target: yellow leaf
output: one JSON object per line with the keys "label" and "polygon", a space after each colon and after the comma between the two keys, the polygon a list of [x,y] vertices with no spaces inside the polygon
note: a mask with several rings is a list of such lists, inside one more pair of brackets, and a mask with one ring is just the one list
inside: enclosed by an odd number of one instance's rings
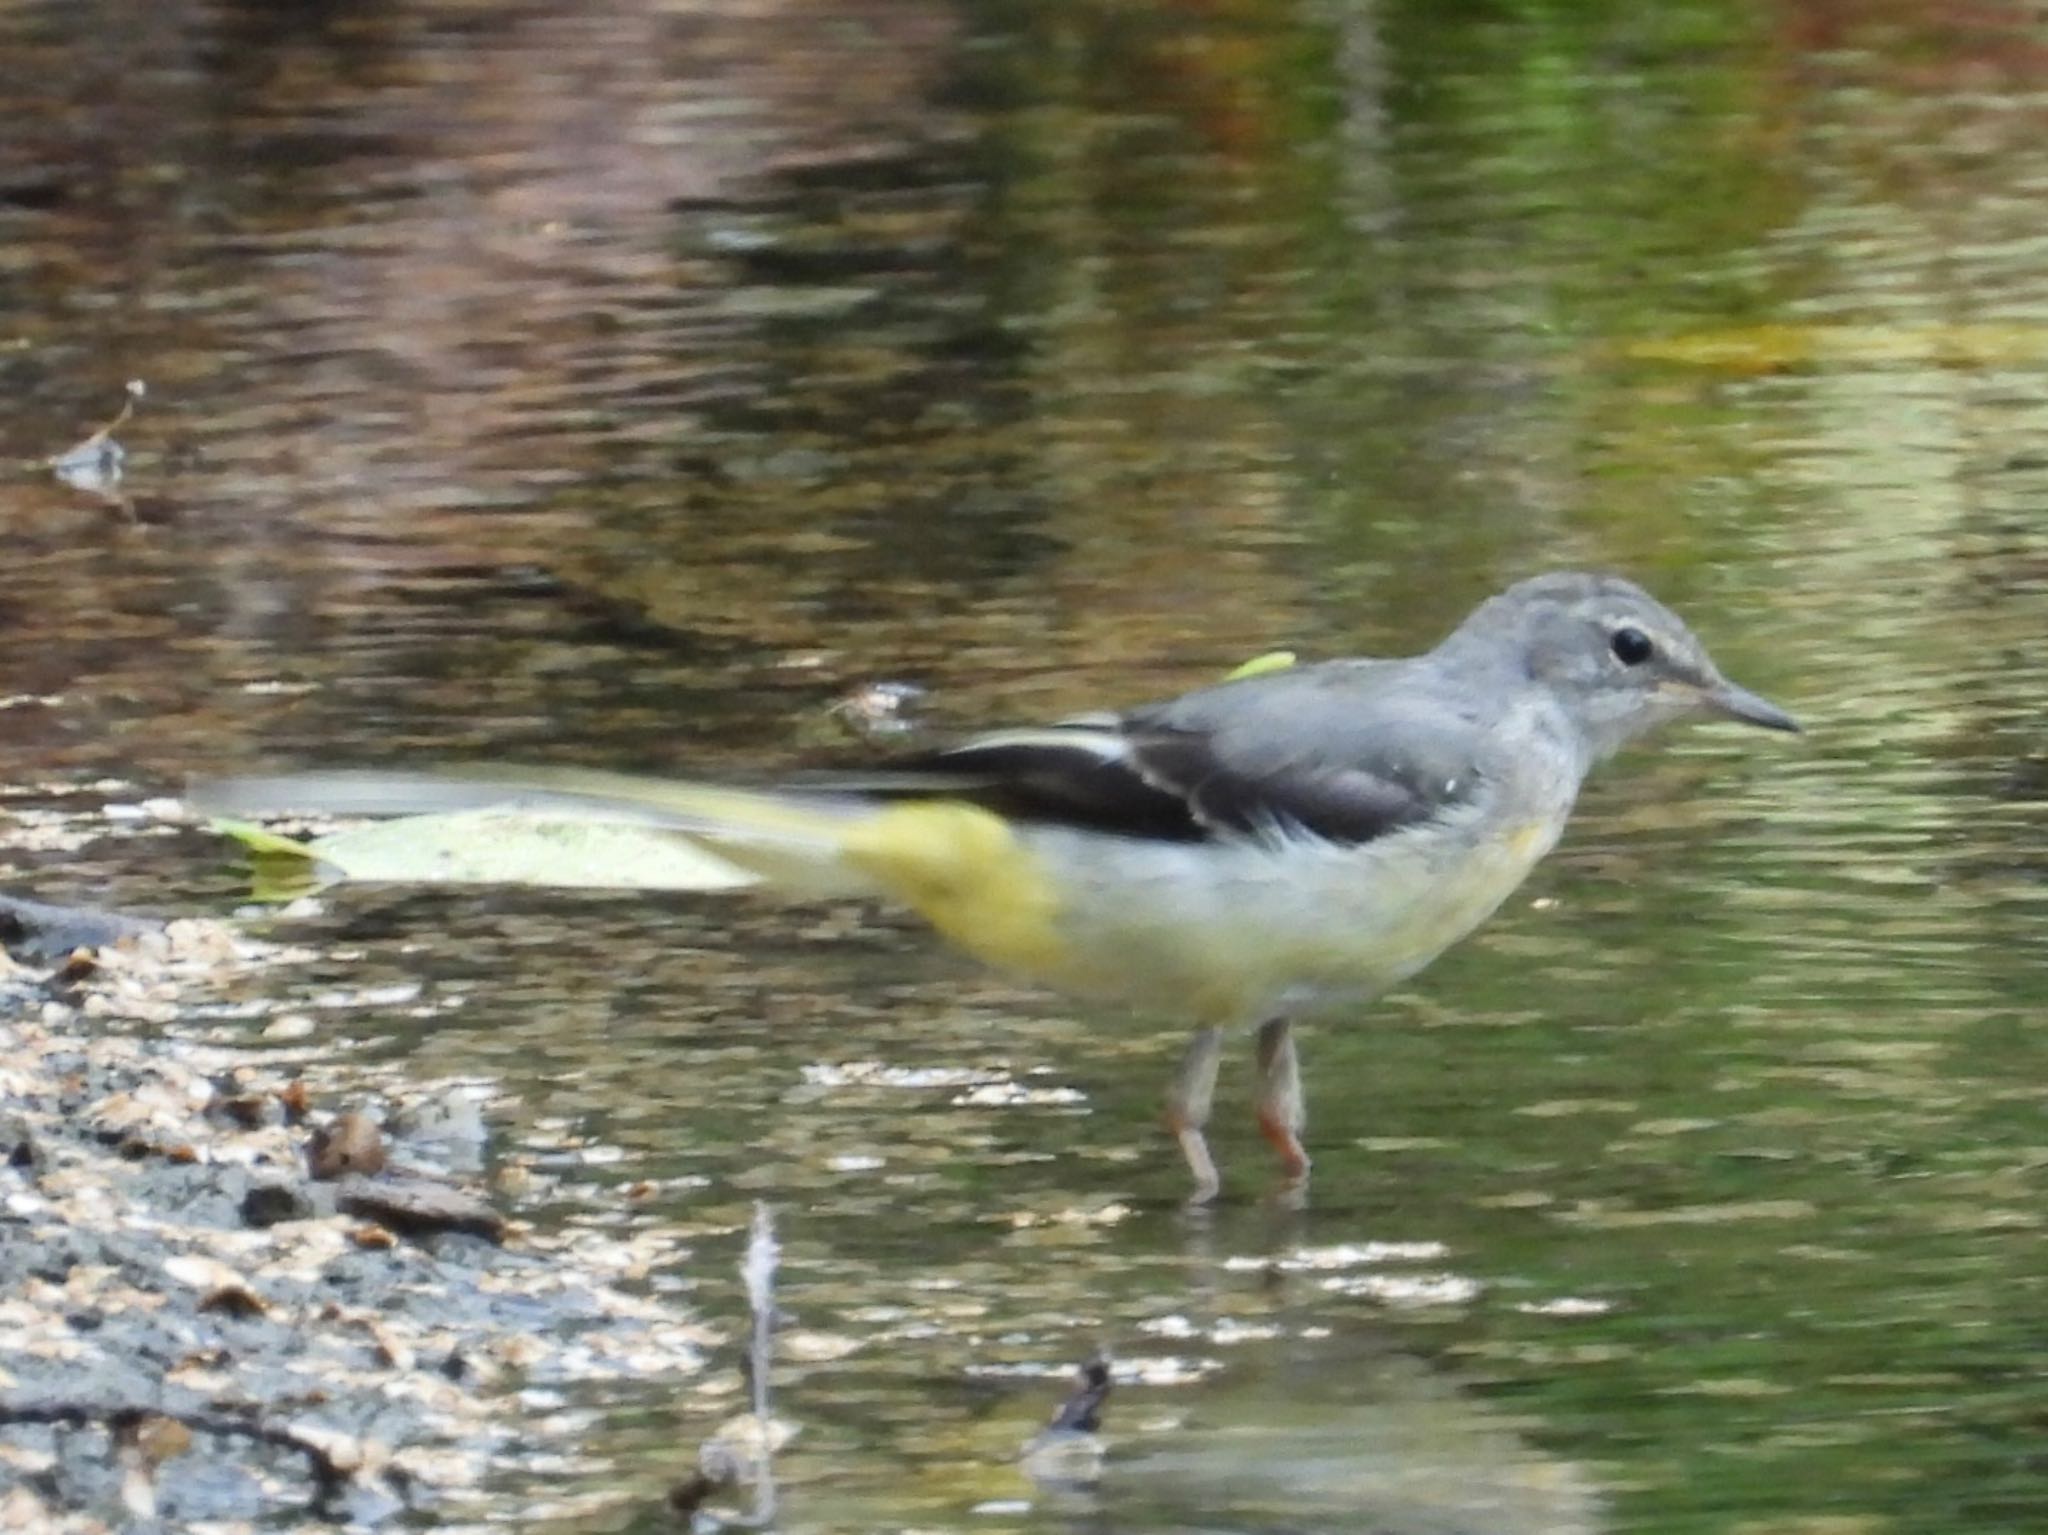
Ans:
{"label": "yellow leaf", "polygon": [[1282,650],[1269,652],[1250,659],[1226,674],[1224,681],[1234,681],[1288,669],[1295,665],[1297,660],[1296,652]]}

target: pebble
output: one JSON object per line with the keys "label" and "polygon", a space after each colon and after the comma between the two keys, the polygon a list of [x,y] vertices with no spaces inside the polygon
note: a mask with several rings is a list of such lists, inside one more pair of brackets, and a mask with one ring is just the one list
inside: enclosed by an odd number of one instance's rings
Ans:
{"label": "pebble", "polygon": [[307,1159],[310,1173],[315,1180],[331,1181],[355,1174],[374,1174],[384,1169],[387,1160],[381,1133],[375,1123],[365,1114],[352,1110],[341,1114],[330,1124],[315,1131],[309,1141]]}
{"label": "pebble", "polygon": [[16,1169],[31,1169],[37,1164],[37,1149],[34,1135],[26,1120],[18,1114],[0,1114],[0,1163]]}

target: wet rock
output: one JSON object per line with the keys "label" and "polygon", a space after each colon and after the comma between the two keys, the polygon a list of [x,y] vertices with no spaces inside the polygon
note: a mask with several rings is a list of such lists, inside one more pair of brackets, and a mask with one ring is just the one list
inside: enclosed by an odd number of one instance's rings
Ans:
{"label": "wet rock", "polygon": [[306,1190],[295,1183],[279,1180],[262,1180],[251,1183],[240,1202],[239,1211],[244,1224],[254,1228],[263,1229],[289,1221],[311,1218],[316,1209]]}
{"label": "wet rock", "polygon": [[161,931],[163,924],[91,908],[67,907],[37,902],[0,893],[0,947],[15,956],[48,963],[63,960],[79,949],[91,950],[117,943],[123,939]]}
{"label": "wet rock", "polygon": [[386,1164],[386,1156],[381,1133],[374,1122],[356,1110],[342,1114],[329,1125],[315,1131],[308,1144],[308,1167],[315,1180],[332,1181],[353,1175],[373,1175],[383,1170]]}
{"label": "wet rock", "polygon": [[399,1234],[416,1238],[445,1233],[460,1233],[481,1237],[493,1243],[502,1242],[506,1229],[505,1217],[482,1199],[456,1187],[424,1178],[393,1178],[378,1180],[356,1176],[345,1179],[338,1190],[337,1207],[343,1212],[368,1218]]}
{"label": "wet rock", "polygon": [[317,1031],[317,1026],[311,1017],[300,1013],[292,1013],[279,1016],[266,1026],[262,1032],[265,1039],[277,1041],[297,1041],[311,1038]]}

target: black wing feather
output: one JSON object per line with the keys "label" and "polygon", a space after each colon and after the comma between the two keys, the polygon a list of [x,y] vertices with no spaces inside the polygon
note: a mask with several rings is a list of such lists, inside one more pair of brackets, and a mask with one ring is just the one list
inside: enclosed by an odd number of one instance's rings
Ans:
{"label": "black wing feather", "polygon": [[1213,834],[1189,796],[1166,782],[1155,782],[1124,758],[1106,757],[1086,743],[1100,739],[1100,730],[1076,730],[1074,744],[1061,744],[1056,730],[1043,732],[1030,741],[998,740],[987,745],[971,742],[891,765],[911,775],[900,792],[919,795],[918,777],[929,774],[948,798],[963,799],[1020,822],[1063,825],[1164,841],[1201,841]]}
{"label": "black wing feather", "polygon": [[[890,792],[906,795],[936,792],[975,803],[1019,822],[1062,825],[1148,839],[1188,842],[1238,838],[1294,828],[1346,846],[1364,843],[1430,819],[1468,795],[1472,784],[1425,773],[1391,756],[1366,765],[1304,760],[1236,767],[1208,732],[1155,727],[1127,732],[1119,755],[1104,755],[1102,729],[1077,727],[1068,743],[1054,730],[965,744],[892,765],[903,776]],[[921,790],[918,780],[928,775],[933,787]]]}

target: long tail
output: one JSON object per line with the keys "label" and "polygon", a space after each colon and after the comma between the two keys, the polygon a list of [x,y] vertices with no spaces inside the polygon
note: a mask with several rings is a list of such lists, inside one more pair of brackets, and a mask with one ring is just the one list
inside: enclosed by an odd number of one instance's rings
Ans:
{"label": "long tail", "polygon": [[945,780],[926,778],[913,792],[903,780],[873,779],[865,790],[847,785],[751,789],[587,771],[541,770],[430,773],[338,772],[217,780],[189,790],[188,802],[204,812],[245,817],[297,813],[382,816],[430,816],[494,810],[551,822],[580,820],[631,826],[683,837],[761,883],[799,897],[884,895],[909,905],[960,946],[1001,967],[1042,976],[1057,966],[1061,942],[1057,924],[1061,904],[1054,872],[998,813],[948,794]]}
{"label": "long tail", "polygon": [[572,821],[626,826],[678,834],[762,882],[804,898],[883,893],[887,886],[846,858],[848,833],[881,812],[877,803],[852,793],[745,789],[593,771],[537,769],[503,772],[484,769],[441,772],[334,771],[212,780],[189,787],[186,802],[202,814],[251,818],[295,814],[385,818],[491,812],[546,825]]}

